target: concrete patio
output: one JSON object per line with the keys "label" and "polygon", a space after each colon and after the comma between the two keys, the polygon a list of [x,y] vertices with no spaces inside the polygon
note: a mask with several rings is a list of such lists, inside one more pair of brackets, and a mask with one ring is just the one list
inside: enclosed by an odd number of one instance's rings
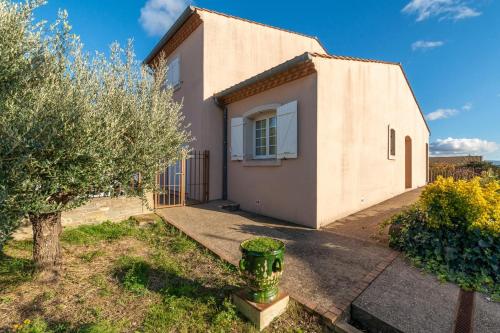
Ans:
{"label": "concrete patio", "polygon": [[[320,230],[309,229],[274,219],[242,211],[230,212],[222,209],[223,200],[201,205],[158,210],[157,214],[226,261],[237,265],[240,258],[239,242],[254,236],[267,236],[280,239],[286,243],[285,272],[282,285],[292,298],[324,317],[327,321],[334,323],[344,315],[350,314],[353,320],[370,331],[391,332],[439,333],[455,331],[459,301],[459,288],[452,284],[439,282],[435,276],[423,273],[410,265],[396,252],[387,247],[387,230],[380,234],[378,225],[408,205],[416,201],[421,193],[421,189],[410,191],[333,223]],[[493,302],[485,295],[476,293],[472,318],[472,330],[477,333],[496,333],[500,323],[500,303]]]}
{"label": "concrete patio", "polygon": [[[385,246],[377,243],[383,240],[372,237],[378,232],[376,225],[382,220],[401,209],[404,205],[415,201],[421,191],[415,190],[367,209],[346,219],[351,223],[343,225],[342,221],[320,230],[309,229],[267,217],[241,211],[229,212],[222,209],[223,201],[216,201],[201,205],[157,210],[157,214],[224,259],[236,265],[240,257],[239,246],[240,242],[253,236],[267,236],[279,239],[286,243],[286,273],[283,280],[283,286],[290,294],[296,300],[330,320],[335,321],[368,286],[399,254]],[[355,230],[351,238],[349,229]]]}

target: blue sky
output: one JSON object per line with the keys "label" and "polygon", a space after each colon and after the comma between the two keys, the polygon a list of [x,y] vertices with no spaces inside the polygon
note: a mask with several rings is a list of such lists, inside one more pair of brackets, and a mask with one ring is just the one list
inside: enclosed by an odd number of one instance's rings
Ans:
{"label": "blue sky", "polygon": [[402,62],[431,128],[431,149],[442,154],[484,154],[488,159],[500,160],[500,1],[492,0],[339,0],[299,2],[277,0],[271,1],[254,0],[250,1],[219,0],[215,1],[161,0],[59,0],[49,0],[48,4],[37,11],[37,17],[52,20],[59,8],[66,8],[75,33],[79,34],[89,51],[96,50],[105,51],[114,40],[125,43],[128,38],[134,38],[138,58],[144,58],[175,18],[187,4],[193,4],[268,24],[319,37],[329,53]]}

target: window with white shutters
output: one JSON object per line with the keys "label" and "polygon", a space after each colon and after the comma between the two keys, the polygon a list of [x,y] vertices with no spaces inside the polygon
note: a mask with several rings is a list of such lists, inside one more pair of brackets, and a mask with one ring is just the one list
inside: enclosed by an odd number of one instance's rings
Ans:
{"label": "window with white shutters", "polygon": [[297,100],[283,105],[269,105],[255,108],[245,114],[244,117],[236,117],[231,119],[231,160],[265,159],[267,160],[274,159],[290,159],[297,158],[297,143],[298,139],[297,120]]}

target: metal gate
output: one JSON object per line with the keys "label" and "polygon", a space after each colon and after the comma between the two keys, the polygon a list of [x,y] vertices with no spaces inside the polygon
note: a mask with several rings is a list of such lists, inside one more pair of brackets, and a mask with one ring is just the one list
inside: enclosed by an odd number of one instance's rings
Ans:
{"label": "metal gate", "polygon": [[187,158],[177,161],[156,175],[157,190],[154,194],[154,209],[163,208],[176,207],[206,202],[209,196],[209,151],[194,151],[189,154]]}

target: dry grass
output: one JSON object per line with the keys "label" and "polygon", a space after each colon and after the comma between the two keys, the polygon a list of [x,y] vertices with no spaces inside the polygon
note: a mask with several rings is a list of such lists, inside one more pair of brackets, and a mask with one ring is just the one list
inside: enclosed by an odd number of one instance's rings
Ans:
{"label": "dry grass", "polygon": [[[118,232],[112,227],[88,229],[81,231],[67,231],[63,247],[64,259],[64,270],[60,281],[53,285],[41,285],[32,279],[30,273],[31,246],[29,242],[11,242],[5,249],[6,257],[0,259],[0,332],[12,330],[13,325],[21,323],[26,319],[39,321],[44,325],[40,331],[67,332],[255,332],[254,327],[236,313],[233,305],[228,301],[231,292],[241,286],[242,282],[234,268],[217,259],[175,230],[165,226],[160,220],[153,223],[142,223],[125,222],[116,225],[123,230]],[[267,331],[274,332],[312,332],[323,331],[318,319],[293,302],[285,315],[275,321]],[[101,233],[111,233],[114,237],[107,237]],[[29,329],[33,322],[23,328]]]}

